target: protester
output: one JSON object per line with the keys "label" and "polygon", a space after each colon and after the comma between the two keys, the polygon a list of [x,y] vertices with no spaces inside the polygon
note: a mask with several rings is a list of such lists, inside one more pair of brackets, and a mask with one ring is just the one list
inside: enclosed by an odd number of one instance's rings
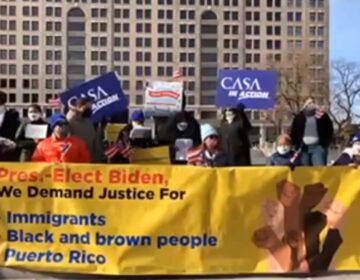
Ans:
{"label": "protester", "polygon": [[69,123],[66,118],[66,117],[60,114],[56,114],[51,117],[50,121],[50,125],[53,132],[51,136],[42,141],[38,144],[32,157],[32,161],[37,162],[66,163],[91,163],[90,155],[85,142],[79,138],[75,136],[70,135],[70,130]]}
{"label": "protester", "polygon": [[[189,148],[198,147],[201,143],[200,125],[192,115],[191,113],[184,111],[177,113],[169,119],[166,125],[166,132],[170,146],[171,162],[179,164],[186,163],[186,155],[187,149],[184,153],[184,156],[180,155],[182,151],[179,151],[180,145],[189,143]],[[183,148],[186,149],[186,147]]]}
{"label": "protester", "polygon": [[301,148],[301,164],[305,166],[323,166],[327,164],[328,148],[330,146],[333,136],[333,125],[327,113],[322,110],[314,103],[313,99],[309,98],[306,101],[302,111],[296,115],[293,121],[291,131],[291,137],[296,150]]}
{"label": "protester", "polygon": [[278,137],[277,142],[277,151],[268,159],[267,164],[269,166],[290,166],[295,165],[293,166],[299,165],[299,160],[298,153],[294,152],[292,149],[292,142],[290,136],[286,134],[283,134]]}
{"label": "protester", "polygon": [[129,163],[129,158],[133,152],[133,147],[138,145],[143,146],[142,144],[146,145],[146,141],[150,141],[145,139],[144,143],[139,143],[139,141],[132,141],[131,137],[131,133],[133,129],[140,128],[144,128],[145,117],[143,111],[139,110],[135,110],[132,114],[130,119],[131,123],[129,124],[120,131],[116,142],[111,145],[106,149],[105,154],[108,158],[108,162],[113,163]]}
{"label": "protester", "polygon": [[0,161],[4,162],[6,161],[10,162],[14,161],[18,161],[19,156],[15,149],[16,146],[14,141],[16,132],[20,124],[19,114],[16,110],[12,109],[8,109],[6,105],[7,98],[6,93],[0,91],[0,140],[1,138],[0,145]]}
{"label": "protester", "polygon": [[[51,130],[50,126],[47,122],[42,119],[42,111],[40,106],[36,104],[32,104],[28,109],[28,121],[24,122],[19,128],[15,136],[15,140],[17,147],[20,151],[20,161],[23,162],[31,161],[32,155],[38,143],[45,138],[49,137],[51,134]],[[32,138],[30,135],[26,135],[27,128],[29,128],[29,125],[35,125],[35,126],[39,125],[47,127],[46,135],[42,138],[36,139]]]}
{"label": "protester", "polygon": [[92,110],[91,106],[92,104],[91,100],[84,98],[79,98],[76,103],[74,108],[70,109],[66,116],[69,122],[70,134],[79,138],[85,142],[90,153],[91,157],[91,161],[94,163],[100,163],[104,161],[104,154],[102,141],[101,136],[101,132],[100,125],[96,125],[92,122],[91,118],[92,114]]}
{"label": "protester", "polygon": [[201,136],[202,142],[201,146],[195,149],[188,150],[187,157],[188,165],[198,166],[219,167],[223,167],[229,165],[227,156],[220,150],[219,135],[215,128],[208,124],[201,125]]}
{"label": "protester", "polygon": [[228,157],[230,166],[247,166],[251,165],[251,163],[249,133],[251,129],[251,125],[244,111],[244,107],[241,103],[236,109],[229,109],[225,110],[222,123],[220,129],[221,141],[222,147],[224,151]]}
{"label": "protester", "polygon": [[338,159],[335,161],[333,165],[338,166],[343,165],[343,166],[347,165],[351,165],[358,166],[360,163],[360,132],[359,132],[353,137],[352,142],[352,146],[345,149]]}

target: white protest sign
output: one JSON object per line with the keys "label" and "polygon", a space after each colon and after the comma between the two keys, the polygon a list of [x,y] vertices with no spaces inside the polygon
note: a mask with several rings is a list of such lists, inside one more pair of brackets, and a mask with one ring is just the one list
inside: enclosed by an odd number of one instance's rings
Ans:
{"label": "white protest sign", "polygon": [[25,130],[25,138],[32,139],[44,139],[47,137],[48,129],[48,125],[43,125],[27,124]]}
{"label": "white protest sign", "polygon": [[187,159],[187,154],[189,150],[189,149],[193,148],[193,140],[191,139],[177,139],[175,143],[175,147],[176,151],[175,159],[179,161],[186,161]]}
{"label": "white protest sign", "polygon": [[174,112],[181,111],[182,107],[183,93],[183,84],[184,83],[180,82],[153,81],[147,85],[145,93],[145,109],[149,111],[157,111]]}

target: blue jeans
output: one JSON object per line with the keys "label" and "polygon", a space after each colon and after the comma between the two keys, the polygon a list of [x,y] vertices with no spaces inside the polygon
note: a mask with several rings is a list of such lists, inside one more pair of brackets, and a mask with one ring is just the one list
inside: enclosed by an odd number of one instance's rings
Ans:
{"label": "blue jeans", "polygon": [[328,153],[327,149],[323,147],[320,145],[310,145],[308,146],[304,145],[301,152],[301,156],[300,158],[302,167],[303,166],[326,166],[327,164],[327,159]]}

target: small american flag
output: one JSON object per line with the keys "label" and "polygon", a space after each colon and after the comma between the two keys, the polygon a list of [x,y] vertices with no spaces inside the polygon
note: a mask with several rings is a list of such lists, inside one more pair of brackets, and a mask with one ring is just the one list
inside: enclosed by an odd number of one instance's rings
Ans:
{"label": "small american flag", "polygon": [[204,155],[202,147],[201,146],[195,149],[192,149],[187,152],[187,159],[188,165],[199,166],[201,166],[205,164]]}
{"label": "small american flag", "polygon": [[173,73],[172,78],[175,79],[181,78],[183,76],[182,73],[181,69],[177,69],[173,71]]}
{"label": "small american flag", "polygon": [[130,144],[125,144],[121,141],[118,141],[118,142],[111,145],[106,149],[105,154],[109,159],[113,158],[117,155],[119,154],[125,158],[129,158],[133,152],[133,149]]}
{"label": "small american flag", "polygon": [[50,107],[55,108],[60,108],[61,106],[61,102],[59,98],[52,98],[48,100],[48,105],[49,103]]}
{"label": "small american flag", "polygon": [[297,161],[301,153],[302,149],[301,148],[297,150],[294,154],[290,160],[290,163],[293,164]]}

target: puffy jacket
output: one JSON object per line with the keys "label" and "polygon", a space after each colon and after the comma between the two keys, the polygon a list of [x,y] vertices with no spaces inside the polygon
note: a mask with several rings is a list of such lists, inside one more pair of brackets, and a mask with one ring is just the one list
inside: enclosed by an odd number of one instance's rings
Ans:
{"label": "puffy jacket", "polygon": [[32,157],[32,162],[50,162],[57,163],[61,162],[68,163],[90,163],[91,161],[90,155],[87,149],[86,143],[80,139],[74,136],[70,136],[62,140],[57,140],[55,137],[51,136],[39,143]]}
{"label": "puffy jacket", "polygon": [[295,153],[294,151],[290,151],[290,152],[284,155],[282,155],[277,152],[271,155],[270,158],[267,159],[267,165],[270,166],[288,166],[293,165],[300,166],[299,157],[295,158],[295,160],[293,163],[292,160],[294,160]]}

